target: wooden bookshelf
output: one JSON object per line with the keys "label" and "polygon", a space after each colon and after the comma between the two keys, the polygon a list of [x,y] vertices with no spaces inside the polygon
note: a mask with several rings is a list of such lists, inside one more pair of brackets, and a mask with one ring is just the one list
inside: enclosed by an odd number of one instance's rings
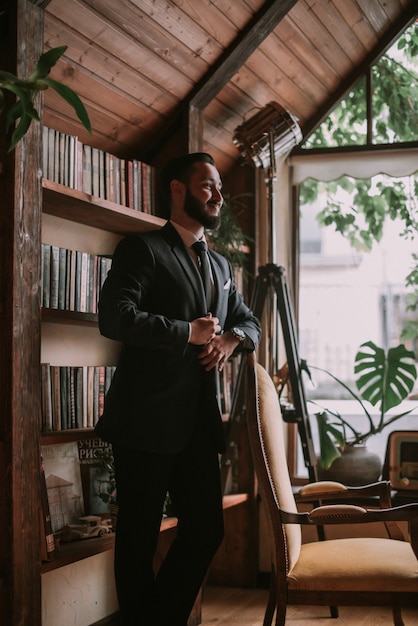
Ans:
{"label": "wooden bookshelf", "polygon": [[[59,550],[55,551],[54,560],[42,563],[42,573],[48,572],[80,560],[85,559],[108,550],[112,550],[114,546],[115,534],[112,533],[103,537],[91,538],[67,543],[62,541],[59,545]],[[77,431],[63,431],[58,434],[47,434],[42,436],[42,443],[55,443],[59,440],[72,440],[78,437],[85,438],[84,428]],[[224,510],[237,506],[242,503],[248,501],[248,494],[230,494],[223,497],[223,506]],[[160,533],[169,531],[177,527],[177,517],[166,517],[161,520]]]}
{"label": "wooden bookshelf", "polygon": [[75,222],[121,235],[125,235],[134,232],[145,232],[159,228],[166,222],[160,218],[116,204],[107,200],[89,195],[79,190],[71,189],[43,178],[42,186],[43,190],[43,212],[58,217]]}
{"label": "wooden bookshelf", "polygon": [[[115,235],[119,238],[133,232],[144,232],[161,227],[165,221],[149,214],[134,210],[45,179],[42,181],[43,215],[54,217],[57,233],[63,228],[68,230],[68,222],[75,224],[76,244],[82,247],[87,241],[83,236],[78,243],[78,229],[93,228],[95,236],[99,237],[102,230]],[[99,538],[92,538],[66,543],[62,542],[52,561],[43,563],[42,572],[47,572],[113,549],[114,543],[114,534]],[[71,337],[76,327],[97,328],[98,322],[97,314],[66,310],[42,308],[42,324],[62,326]],[[41,438],[42,445],[70,442],[95,437],[94,430],[85,428],[71,429],[42,433]],[[250,504],[250,492],[224,495],[223,503],[228,527],[228,517],[234,509],[247,511]],[[167,549],[175,535],[177,518],[163,518],[161,525],[161,546]],[[238,516],[232,514],[234,526],[241,523],[239,512]],[[242,550],[246,539],[246,528],[244,528]],[[95,341],[102,341],[98,336]],[[235,569],[240,570],[240,563]],[[55,230],[50,236],[54,238]],[[238,578],[242,575],[239,571]]]}

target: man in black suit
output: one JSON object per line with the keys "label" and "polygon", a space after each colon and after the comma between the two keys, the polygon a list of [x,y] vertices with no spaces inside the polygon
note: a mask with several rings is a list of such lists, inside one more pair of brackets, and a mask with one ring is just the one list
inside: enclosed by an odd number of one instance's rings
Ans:
{"label": "man in black suit", "polygon": [[[112,444],[115,460],[118,512],[115,552],[115,580],[123,624],[127,626],[186,626],[188,617],[210,563],[223,537],[223,516],[218,453],[224,451],[224,435],[216,395],[215,374],[236,350],[254,350],[260,338],[260,325],[236,290],[231,266],[224,257],[209,249],[209,292],[204,291],[205,258],[191,246],[198,241],[204,241],[204,228],[217,228],[222,204],[221,179],[212,157],[204,152],[173,158],[163,170],[160,180],[170,208],[170,219],[161,230],[125,237],[116,248],[111,269],[102,290],[99,308],[100,332],[107,337],[121,342],[121,352],[117,368],[105,401],[105,408],[96,429],[99,436]],[[168,491],[178,520],[177,536],[156,577],[152,570],[164,502]]]}

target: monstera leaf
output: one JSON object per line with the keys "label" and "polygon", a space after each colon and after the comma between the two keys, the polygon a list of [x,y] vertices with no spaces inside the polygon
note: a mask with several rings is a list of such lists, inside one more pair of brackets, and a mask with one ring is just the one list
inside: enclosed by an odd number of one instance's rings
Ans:
{"label": "monstera leaf", "polygon": [[[415,410],[415,406],[402,411],[398,414],[386,413],[392,408],[400,404],[413,389],[417,376],[414,353],[410,351],[402,344],[387,351],[375,345],[371,340],[362,344],[359,348],[355,358],[354,370],[358,394],[332,373],[317,367],[309,366],[303,361],[300,368],[310,376],[310,369],[321,371],[327,374],[357,401],[363,412],[368,425],[364,431],[358,431],[356,426],[350,423],[349,418],[324,407],[322,411],[315,414],[317,420],[320,449],[320,463],[323,468],[329,468],[345,447],[365,443],[369,437],[381,432],[386,427]],[[367,407],[364,401],[368,401],[374,406],[380,404],[379,409],[380,416],[376,418]],[[317,402],[310,400],[315,405],[319,406]]]}
{"label": "monstera leaf", "polygon": [[360,346],[355,358],[355,366],[356,384],[362,398],[369,401],[374,406],[378,405],[382,414],[401,403],[412,390],[417,376],[414,353],[410,351],[402,344],[390,349],[386,352],[371,341],[368,341]]}

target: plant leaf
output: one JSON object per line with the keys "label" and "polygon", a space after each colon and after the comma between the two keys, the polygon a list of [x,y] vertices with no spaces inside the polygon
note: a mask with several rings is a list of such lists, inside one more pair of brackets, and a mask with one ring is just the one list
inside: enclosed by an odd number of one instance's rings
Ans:
{"label": "plant leaf", "polygon": [[6,133],[10,127],[17,119],[21,117],[24,113],[21,101],[18,100],[9,108],[6,114],[5,125]]}
{"label": "plant leaf", "polygon": [[341,456],[341,452],[336,445],[336,440],[339,445],[344,445],[344,439],[341,431],[330,423],[328,419],[328,415],[326,411],[322,411],[314,414],[317,420],[318,428],[320,451],[320,464],[324,469],[328,469],[332,464],[335,459]]}
{"label": "plant leaf", "polygon": [[417,376],[414,353],[407,350],[403,344],[389,349],[387,353],[372,342],[368,341],[360,346],[355,358],[355,366],[356,384],[362,398],[371,402],[374,407],[380,402],[380,410],[384,412],[400,404],[412,389]]}
{"label": "plant leaf", "polygon": [[64,45],[52,49],[41,55],[38,60],[37,64],[34,71],[28,80],[34,81],[40,78],[45,78],[49,73],[51,69],[57,62],[59,58],[63,55],[67,48],[68,47]]}
{"label": "plant leaf", "polygon": [[[11,91],[18,97],[22,107],[24,113],[34,120],[39,120],[39,116],[33,105],[31,97],[25,90],[18,86],[14,85],[8,85],[7,88]],[[12,122],[13,121],[17,118],[13,118]]]}
{"label": "plant leaf", "polygon": [[20,119],[19,123],[12,134],[10,146],[7,152],[11,152],[15,148],[17,144],[26,133],[31,123],[32,118],[24,113],[23,113]]}
{"label": "plant leaf", "polygon": [[90,120],[87,112],[82,102],[78,96],[71,88],[56,81],[50,78],[45,78],[44,81],[48,86],[52,88],[66,101],[73,107],[78,117],[82,123],[85,128],[91,133],[92,132]]}

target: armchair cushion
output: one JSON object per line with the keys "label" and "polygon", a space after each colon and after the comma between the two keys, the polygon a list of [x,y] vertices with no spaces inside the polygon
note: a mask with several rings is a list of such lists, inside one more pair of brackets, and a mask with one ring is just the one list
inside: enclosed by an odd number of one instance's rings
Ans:
{"label": "armchair cushion", "polygon": [[365,538],[351,538],[308,543],[302,546],[298,561],[288,574],[289,590],[297,591],[361,591],[414,592],[418,594],[418,563],[409,543],[400,541],[369,537]]}
{"label": "armchair cushion", "polygon": [[329,493],[336,493],[345,492],[348,490],[346,486],[341,483],[333,481],[320,481],[313,483],[309,483],[300,488],[299,493],[302,496],[306,496],[317,497]]}
{"label": "armchair cushion", "polygon": [[366,509],[357,505],[350,505],[345,504],[341,505],[326,505],[314,508],[309,514],[309,517],[315,519],[317,518],[324,519],[324,524],[327,520],[327,518],[334,517],[354,515],[356,516],[367,513]]}

